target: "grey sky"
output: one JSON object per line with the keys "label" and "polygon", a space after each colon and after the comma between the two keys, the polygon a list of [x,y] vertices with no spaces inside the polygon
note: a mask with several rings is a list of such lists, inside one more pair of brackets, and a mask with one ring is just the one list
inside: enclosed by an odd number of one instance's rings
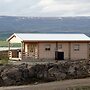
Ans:
{"label": "grey sky", "polygon": [[46,17],[45,16],[49,17],[49,16],[53,17],[57,16],[55,17],[66,16],[90,16],[90,0],[0,0],[0,15],[4,15],[15,16],[42,16]]}

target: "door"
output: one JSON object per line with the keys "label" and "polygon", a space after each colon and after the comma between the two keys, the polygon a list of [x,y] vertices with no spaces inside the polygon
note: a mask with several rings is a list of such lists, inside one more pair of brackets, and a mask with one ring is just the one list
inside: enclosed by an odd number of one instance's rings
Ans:
{"label": "door", "polygon": [[55,54],[55,60],[64,60],[64,52],[60,52],[56,51]]}

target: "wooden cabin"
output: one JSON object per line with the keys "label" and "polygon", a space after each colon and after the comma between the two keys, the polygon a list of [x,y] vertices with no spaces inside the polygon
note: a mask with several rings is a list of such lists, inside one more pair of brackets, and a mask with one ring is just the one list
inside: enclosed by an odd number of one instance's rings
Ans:
{"label": "wooden cabin", "polygon": [[[51,60],[49,59],[53,60],[51,59],[60,60],[67,60],[71,59],[72,60],[85,59],[89,59],[90,54],[89,49],[90,38],[84,34],[80,33],[66,33],[52,34],[48,33],[50,34],[36,33],[14,33],[14,34],[10,36],[7,40],[9,43],[9,52],[10,50],[10,44],[13,43],[21,43],[21,50],[17,53],[20,54],[16,56],[18,56],[17,59],[22,59],[20,60],[29,59],[46,59]],[[10,59],[12,59],[15,57],[11,57],[9,56]]]}

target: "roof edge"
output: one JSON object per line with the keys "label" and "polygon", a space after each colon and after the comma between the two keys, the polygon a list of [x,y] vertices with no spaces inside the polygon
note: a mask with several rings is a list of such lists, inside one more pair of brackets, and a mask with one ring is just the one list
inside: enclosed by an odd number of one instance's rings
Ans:
{"label": "roof edge", "polygon": [[5,40],[9,42],[14,36],[17,37],[18,37],[22,40],[20,41],[24,41],[15,33],[13,34],[7,39]]}

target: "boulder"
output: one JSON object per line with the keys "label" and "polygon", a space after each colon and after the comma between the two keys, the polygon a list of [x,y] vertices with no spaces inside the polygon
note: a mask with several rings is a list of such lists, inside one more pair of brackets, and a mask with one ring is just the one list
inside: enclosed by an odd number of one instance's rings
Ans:
{"label": "boulder", "polygon": [[22,74],[19,70],[18,68],[14,67],[13,68],[7,69],[4,70],[1,74],[2,79],[4,83],[6,86],[11,85],[18,85],[18,81],[20,83],[22,80]]}
{"label": "boulder", "polygon": [[5,85],[4,84],[2,77],[0,77],[0,87]]}
{"label": "boulder", "polygon": [[55,66],[49,69],[48,72],[48,78],[52,79],[53,80],[62,80],[66,78],[66,74],[63,72],[61,72],[60,68],[59,70],[60,66],[58,69],[58,65],[55,65]]}
{"label": "boulder", "polygon": [[45,65],[41,64],[43,65],[36,64],[38,65],[36,65],[33,67],[34,75],[36,78],[44,78],[44,73],[46,69]]}
{"label": "boulder", "polygon": [[17,85],[26,84],[38,82],[40,81],[45,82],[59,80],[79,78],[90,77],[90,61],[66,61],[64,62],[53,63],[43,64],[39,64],[31,66],[29,65],[24,63],[19,65],[1,65],[0,68],[0,86],[4,86]]}

